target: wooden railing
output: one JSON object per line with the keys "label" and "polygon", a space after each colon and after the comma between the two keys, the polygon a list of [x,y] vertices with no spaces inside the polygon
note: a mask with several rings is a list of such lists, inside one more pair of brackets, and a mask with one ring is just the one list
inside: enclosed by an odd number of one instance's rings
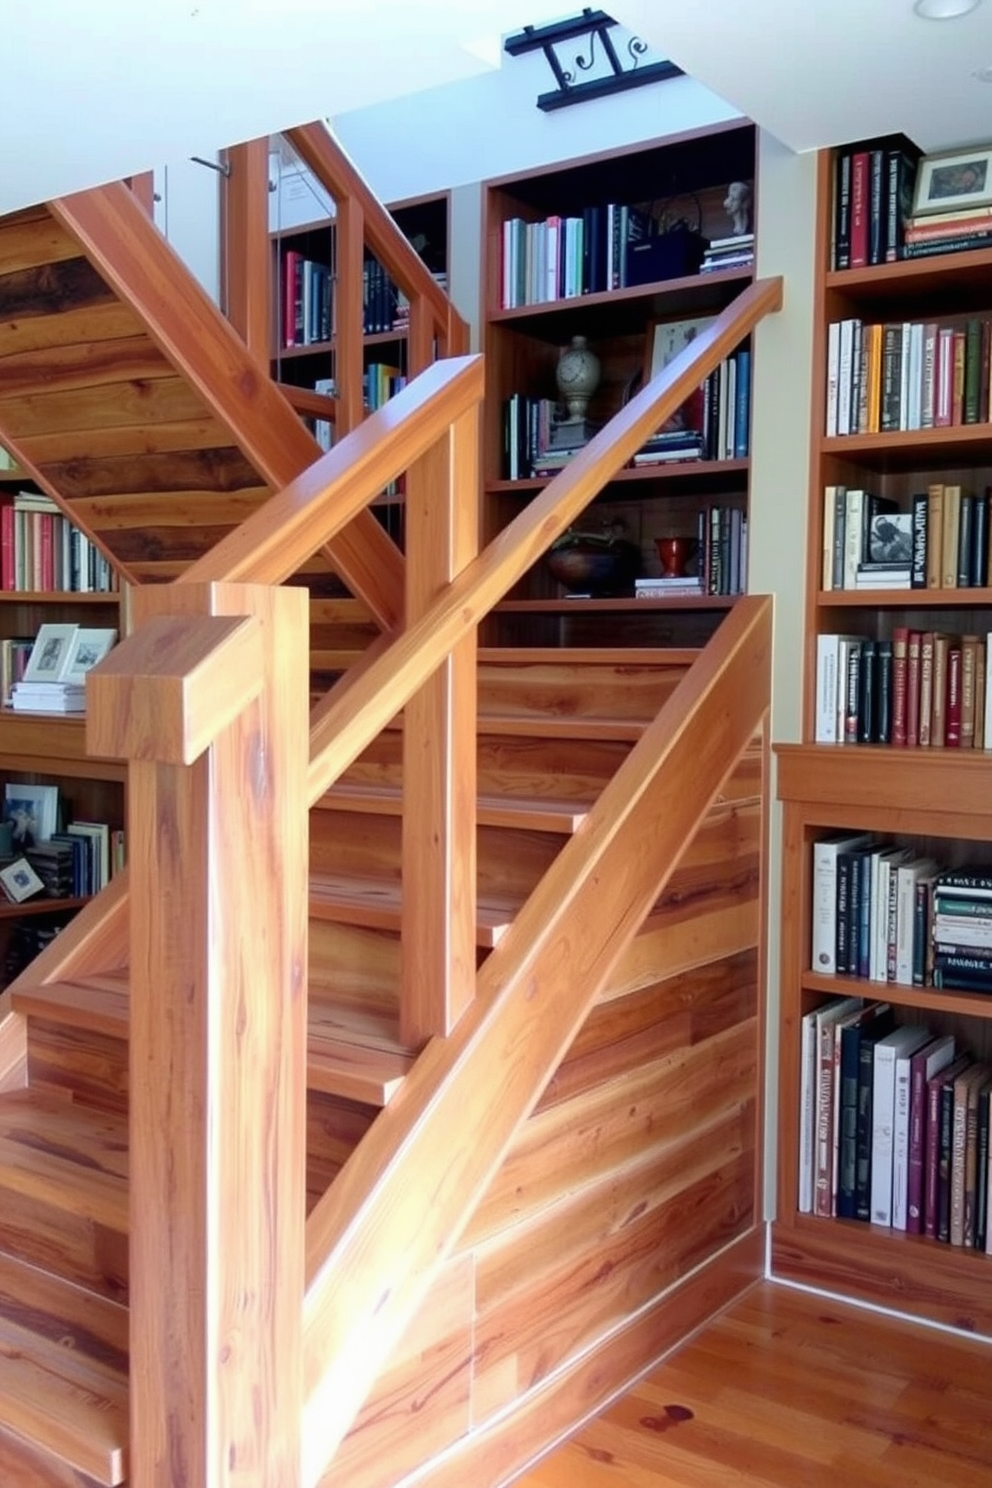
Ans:
{"label": "wooden railing", "polygon": [[[336,396],[330,397],[280,382],[283,393],[300,412],[333,423],[337,439],[355,429],[363,419],[363,279],[366,249],[371,252],[409,303],[407,341],[407,376],[415,376],[438,358],[462,355],[469,348],[468,326],[321,120],[285,131],[283,136],[334,203],[335,259],[336,275],[334,345]],[[227,283],[227,312],[260,362],[269,365],[273,268],[270,254],[267,191],[268,141],[256,140],[226,151],[230,174],[226,195],[225,238],[238,244],[238,252],[224,255],[236,276]]]}

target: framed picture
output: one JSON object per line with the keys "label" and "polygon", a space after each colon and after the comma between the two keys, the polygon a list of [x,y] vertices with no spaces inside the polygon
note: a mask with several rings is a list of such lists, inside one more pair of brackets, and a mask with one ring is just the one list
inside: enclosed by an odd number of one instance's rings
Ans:
{"label": "framed picture", "polygon": [[921,160],[918,168],[912,213],[914,217],[925,214],[992,205],[992,144],[927,156]]}
{"label": "framed picture", "polygon": [[25,858],[20,857],[0,869],[0,885],[10,901],[19,903],[44,889],[43,882]]}
{"label": "framed picture", "polygon": [[24,674],[24,681],[40,682],[45,681],[54,682],[63,680],[63,672],[67,662],[71,645],[79,629],[76,624],[44,624],[39,629]]}
{"label": "framed picture", "polygon": [[15,852],[21,852],[41,841],[47,841],[58,828],[59,794],[57,785],[21,784],[7,781],[5,789],[4,817],[12,826],[12,847]]}
{"label": "framed picture", "polygon": [[117,641],[117,631],[113,629],[99,629],[78,627],[75,635],[70,644],[68,654],[60,680],[75,683],[82,682],[88,670],[104,658]]}
{"label": "framed picture", "polygon": [[[700,333],[712,324],[716,317],[710,315],[689,319],[658,322],[648,328],[645,374],[647,380],[652,379],[668,366],[680,352],[692,343]],[[701,431],[703,416],[703,389],[700,385],[661,427],[661,432],[672,432],[678,430]]]}

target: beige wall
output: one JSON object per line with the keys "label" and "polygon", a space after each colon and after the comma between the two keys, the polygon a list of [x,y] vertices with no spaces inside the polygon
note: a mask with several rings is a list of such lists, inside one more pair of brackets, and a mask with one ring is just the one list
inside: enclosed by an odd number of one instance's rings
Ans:
{"label": "beige wall", "polygon": [[[761,324],[756,337],[749,537],[749,587],[751,592],[774,594],[774,627],[772,741],[795,741],[800,739],[807,498],[808,487],[816,155],[796,155],[759,131],[757,270],[761,277],[781,275],[784,281],[784,309]],[[771,1214],[774,1198],[777,1054],[780,871],[780,813],[773,803],[771,817],[768,948],[768,1054],[766,1164],[766,1212]]]}

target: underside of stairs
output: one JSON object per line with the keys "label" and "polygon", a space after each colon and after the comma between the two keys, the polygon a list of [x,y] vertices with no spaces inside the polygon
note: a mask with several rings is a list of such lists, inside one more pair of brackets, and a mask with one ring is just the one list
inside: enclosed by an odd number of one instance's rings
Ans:
{"label": "underside of stairs", "polygon": [[[761,1063],[760,928],[767,740],[759,730],[731,769],[667,882],[570,1042],[320,1483],[351,1488],[508,1482],[544,1448],[737,1293],[761,1269],[757,1149]],[[162,309],[140,313],[86,240],[86,205],[75,199],[0,221],[0,438],[134,585],[168,583],[201,559],[316,457],[316,447],[290,407],[211,321],[203,375],[187,376],[169,353]],[[128,1483],[129,1232],[128,1153],[130,982],[127,966],[111,956],[106,967],[44,982],[22,975],[10,995],[9,1018],[26,1030],[27,1063],[0,1066],[0,1481],[41,1488]],[[310,811],[306,1194],[312,1212],[399,1093],[423,1050],[401,1038],[403,714],[400,710]],[[587,833],[590,811],[698,659],[694,651],[491,650],[478,656],[476,967],[497,956],[522,909],[567,845]],[[291,581],[310,588],[312,681],[318,695],[376,635],[377,586],[353,599],[342,581],[355,548],[326,546]],[[208,316],[188,277],[157,286],[180,319]],[[360,530],[378,554],[385,539],[371,518]],[[473,1133],[451,1130],[453,1149]]]}

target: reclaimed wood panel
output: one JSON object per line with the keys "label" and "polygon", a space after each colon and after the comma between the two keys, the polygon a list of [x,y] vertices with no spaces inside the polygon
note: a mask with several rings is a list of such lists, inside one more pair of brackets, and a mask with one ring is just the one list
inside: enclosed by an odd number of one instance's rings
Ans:
{"label": "reclaimed wood panel", "polygon": [[573,1185],[595,1183],[677,1134],[716,1124],[724,1111],[746,1107],[754,1101],[758,1053],[755,1020],[748,1020],[694,1046],[684,1045],[645,1068],[636,1067],[573,1100],[552,1104],[532,1116],[519,1131],[496,1178],[466,1228],[466,1245],[478,1245],[498,1232],[536,1218],[548,1206],[557,1203]]}
{"label": "reclaimed wood panel", "polygon": [[105,304],[114,300],[113,292],[100,275],[84,257],[77,257],[0,274],[0,321],[35,319],[47,320],[72,311]]}
{"label": "reclaimed wood panel", "polygon": [[[464,1483],[508,1484],[544,1450],[580,1422],[602,1410],[617,1393],[633,1384],[651,1362],[658,1360],[752,1284],[761,1269],[763,1238],[759,1230],[751,1230],[688,1278],[668,1290],[663,1296],[602,1339],[596,1350],[572,1358],[564,1368],[518,1396],[510,1410],[483,1422],[430,1467],[430,1488],[464,1488]],[[574,1476],[565,1479],[569,1488],[591,1488],[591,1483]],[[706,1488],[713,1488],[712,1479],[705,1479]]]}
{"label": "reclaimed wood panel", "polygon": [[101,386],[110,387],[126,380],[144,380],[175,376],[174,371],[166,359],[146,336],[135,336],[91,344],[73,344],[18,353],[7,353],[0,361],[0,397],[12,397]]}
{"label": "reclaimed wood panel", "polygon": [[201,418],[206,411],[202,398],[181,377],[172,376],[72,390],[0,397],[0,428],[14,440],[20,441],[53,428],[78,431],[82,435],[92,428],[113,428]]}
{"label": "reclaimed wood panel", "polygon": [[[40,461],[39,467],[48,479],[70,500],[121,495],[130,496],[137,492],[168,495],[206,490],[230,493],[254,489],[263,490],[255,471],[236,447],[226,443],[198,448],[182,446],[175,449],[146,451],[148,447],[137,434],[135,448],[116,453],[109,449],[102,453],[89,453],[91,435],[87,433],[87,453],[78,453],[63,462]],[[165,427],[175,427],[164,419]],[[190,426],[179,423],[179,430]],[[108,441],[117,436],[110,432]]]}
{"label": "reclaimed wood panel", "polygon": [[[139,426],[91,430],[87,432],[85,456],[80,456],[78,433],[54,431],[35,435],[18,445],[26,457],[39,470],[50,471],[49,479],[54,480],[63,465],[70,476],[80,458],[96,462],[93,475],[82,490],[89,492],[91,484],[96,484],[96,470],[102,461],[167,452],[210,450],[233,450],[227,432],[215,418],[205,414],[193,420],[157,423],[143,429]],[[119,472],[106,493],[99,487],[93,494],[117,494],[118,488],[124,491],[145,489],[137,479],[129,475],[122,480]],[[259,479],[248,464],[241,467],[248,472],[245,484],[253,484]],[[146,468],[154,472],[157,463],[150,460]]]}
{"label": "reclaimed wood panel", "polygon": [[35,216],[5,217],[0,225],[0,266],[4,274],[36,268],[62,261],[79,257],[79,244],[55,220],[43,207]]}
{"label": "reclaimed wood panel", "polygon": [[422,1307],[400,1341],[388,1369],[374,1387],[355,1424],[342,1443],[329,1471],[320,1480],[319,1488],[388,1488],[466,1433],[471,1423],[474,1343],[474,1267],[471,1257],[459,1256],[446,1263],[426,1306]]}
{"label": "reclaimed wood panel", "polygon": [[5,319],[0,315],[0,354],[13,355],[62,346],[95,345],[101,342],[139,334],[143,330],[137,316],[127,307],[111,298],[76,308],[64,309],[60,315],[30,317],[23,319]]}
{"label": "reclaimed wood panel", "polygon": [[510,1407],[521,1391],[533,1387],[563,1364],[593,1348],[599,1339],[750,1229],[754,1223],[755,1154],[752,1149],[723,1162],[716,1170],[687,1183],[668,1204],[630,1224],[589,1251],[499,1307],[489,1309],[482,1303],[476,1325],[476,1344],[488,1367],[478,1372],[473,1396],[479,1417]]}

